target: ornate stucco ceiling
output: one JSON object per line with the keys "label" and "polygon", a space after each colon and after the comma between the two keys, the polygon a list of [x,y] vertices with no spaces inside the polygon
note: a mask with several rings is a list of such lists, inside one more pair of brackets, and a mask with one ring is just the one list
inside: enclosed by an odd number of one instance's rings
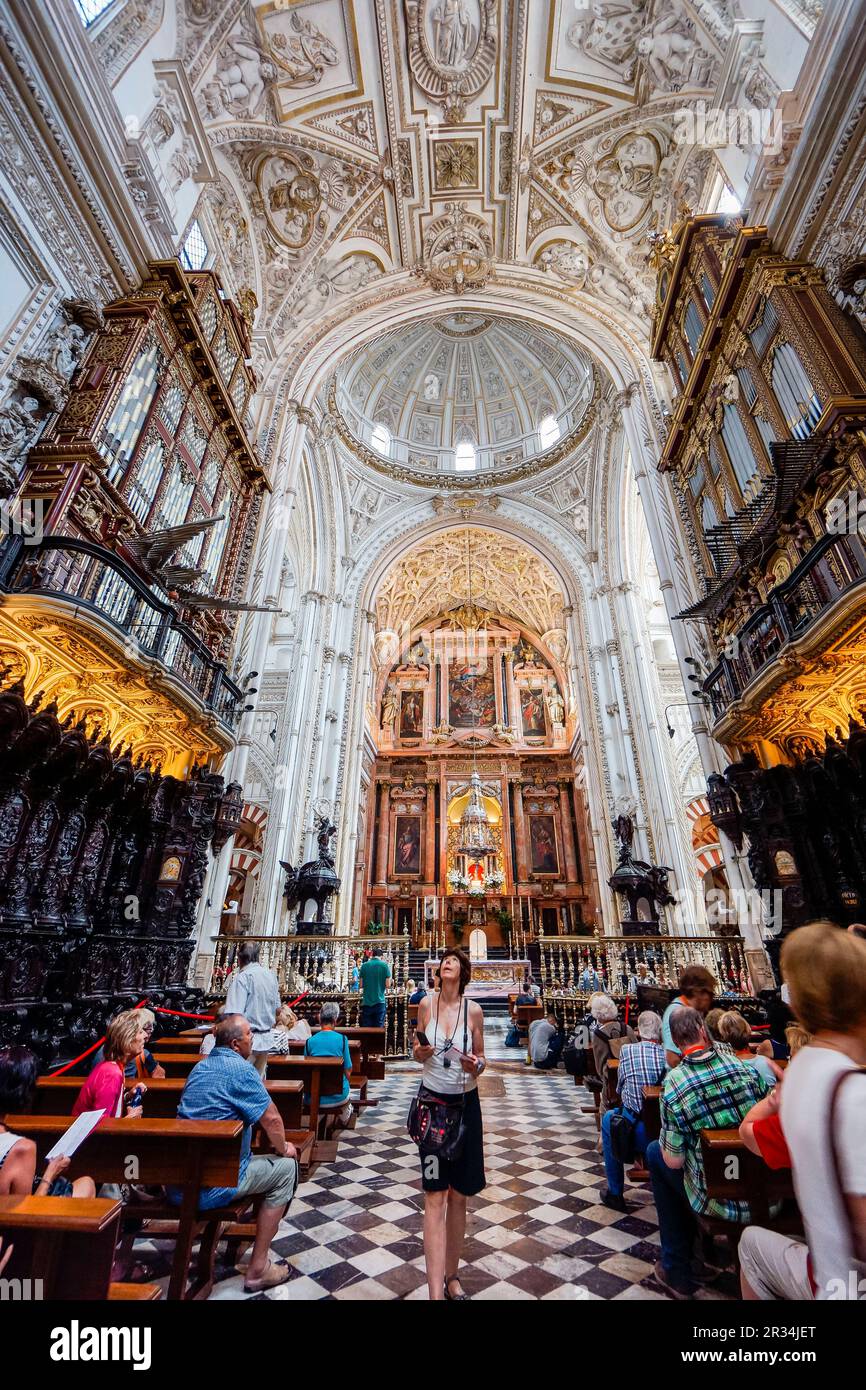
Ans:
{"label": "ornate stucco ceiling", "polygon": [[721,107],[770,108],[779,95],[765,68],[762,24],[740,0],[561,0],[192,0],[179,0],[174,59],[156,64],[160,99],[144,130],[179,197],[186,178],[205,186],[204,220],[229,282],[255,317],[256,360],[261,367],[349,295],[396,271],[411,270],[435,289],[483,285],[502,263],[533,265],[559,283],[589,291],[610,312],[647,326],[651,297],[648,238],[683,206],[702,208],[717,169],[710,143],[682,114]]}
{"label": "ornate stucco ceiling", "polygon": [[[535,455],[578,426],[593,395],[592,365],[578,349],[554,332],[505,317],[491,317],[457,311],[395,329],[341,363],[336,379],[336,400],[343,417],[360,440],[376,444],[373,434],[377,425],[389,431],[382,447],[389,457],[416,461],[423,467],[452,466],[455,446],[468,442],[493,465]],[[552,417],[551,438],[542,437],[538,429]]]}
{"label": "ornate stucco ceiling", "polygon": [[401,640],[413,634],[418,627],[471,601],[479,608],[511,618],[545,641],[558,659],[564,650],[564,598],[560,585],[551,569],[536,553],[510,536],[477,527],[457,527],[436,533],[412,548],[392,566],[379,588],[375,608],[380,642],[385,634],[397,634]]}

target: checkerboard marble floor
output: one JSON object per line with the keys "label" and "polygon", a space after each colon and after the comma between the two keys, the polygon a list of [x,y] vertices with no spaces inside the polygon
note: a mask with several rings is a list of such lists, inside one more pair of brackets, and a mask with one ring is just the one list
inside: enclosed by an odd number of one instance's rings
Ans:
{"label": "checkerboard marble floor", "polygon": [[[652,1276],[660,1245],[650,1187],[626,1185],[626,1197],[633,1209],[624,1217],[600,1204],[604,1171],[592,1115],[581,1113],[588,1094],[563,1072],[540,1072],[523,1065],[523,1052],[502,1047],[504,1028],[492,1019],[487,1030],[488,1071],[482,1081],[487,1188],[470,1202],[461,1278],[470,1297],[485,1300],[622,1300],[667,1298]],[[212,1299],[266,1298],[273,1301],[427,1299],[421,1232],[423,1203],[417,1152],[405,1129],[405,1117],[420,1076],[418,1067],[410,1062],[389,1064],[386,1081],[370,1085],[380,1104],[363,1112],[355,1129],[341,1134],[337,1163],[317,1167],[313,1179],[302,1184],[272,1246],[273,1258],[285,1260],[291,1271],[289,1282],[266,1294],[244,1295],[242,1274],[235,1268],[220,1267]],[[136,1246],[146,1260],[158,1252],[143,1242]],[[699,1299],[724,1296],[718,1289],[699,1292]]]}

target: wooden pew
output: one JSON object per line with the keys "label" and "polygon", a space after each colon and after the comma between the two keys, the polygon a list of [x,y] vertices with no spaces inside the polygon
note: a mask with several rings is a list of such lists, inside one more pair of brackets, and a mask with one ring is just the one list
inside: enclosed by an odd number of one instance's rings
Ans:
{"label": "wooden pew", "polygon": [[38,1297],[46,1301],[154,1301],[160,1298],[161,1290],[157,1284],[124,1284],[111,1282],[111,1274],[123,1211],[122,1203],[116,1200],[20,1196],[0,1196],[0,1233],[6,1246],[13,1245],[12,1253],[4,1272],[4,1279],[40,1280]]}
{"label": "wooden pew", "polygon": [[[286,1056],[275,1056],[268,1059],[268,1080],[302,1080],[306,1094],[310,1095],[309,1110],[309,1128],[320,1140],[319,1128],[328,1113],[320,1111],[320,1097],[341,1090],[342,1060],[338,1058],[314,1058],[290,1055]],[[165,1069],[168,1078],[185,1078],[201,1059],[198,1054],[164,1054],[158,1059]],[[335,1157],[317,1144],[312,1151],[315,1158],[321,1159]],[[358,1056],[360,1044],[354,1044]],[[350,1057],[353,1045],[350,1041]]]}
{"label": "wooden pew", "polygon": [[[797,1222],[786,1216],[772,1217],[770,1211],[771,1205],[795,1198],[791,1169],[771,1170],[759,1156],[752,1153],[741,1140],[738,1129],[701,1130],[701,1153],[708,1195],[713,1198],[748,1203],[754,1224],[773,1229],[798,1230]],[[740,1223],[724,1223],[733,1226]]]}
{"label": "wooden pew", "polygon": [[[169,1300],[206,1299],[212,1288],[215,1251],[223,1223],[236,1222],[253,1201],[244,1198],[226,1207],[198,1213],[198,1196],[200,1188],[233,1187],[238,1183],[243,1124],[239,1121],[198,1121],[162,1119],[105,1119],[73,1156],[66,1175],[71,1179],[89,1174],[97,1184],[130,1182],[130,1157],[137,1159],[135,1182],[182,1188],[181,1206],[156,1202],[128,1209],[126,1214],[172,1223],[171,1229],[159,1233],[175,1239],[175,1252],[168,1292]],[[67,1116],[9,1115],[4,1122],[16,1133],[34,1141],[37,1149],[37,1166],[44,1165],[45,1155],[70,1125]],[[201,1240],[191,1286],[186,1288],[193,1242],[198,1233]]]}
{"label": "wooden pew", "polygon": [[522,1042],[528,1038],[529,1028],[532,1022],[539,1018],[543,1018],[545,1014],[544,1006],[540,1001],[531,1005],[525,1004],[516,1004],[516,1019],[520,1038]]}
{"label": "wooden pew", "polygon": [[661,1086],[643,1086],[643,1093],[644,1101],[640,1116],[645,1126],[648,1142],[659,1139],[661,1126],[660,1117],[660,1106]]}
{"label": "wooden pew", "polygon": [[[307,1172],[312,1161],[315,1133],[303,1124],[303,1080],[269,1080],[264,1083],[268,1093],[276,1105],[285,1128],[287,1138],[297,1148],[301,1172]],[[70,1114],[81,1085],[80,1077],[40,1077],[33,1096],[32,1113],[58,1116]],[[185,1082],[182,1077],[148,1081],[143,1110],[147,1119],[175,1118]],[[270,1151],[269,1141],[258,1128],[254,1138],[254,1145]]]}

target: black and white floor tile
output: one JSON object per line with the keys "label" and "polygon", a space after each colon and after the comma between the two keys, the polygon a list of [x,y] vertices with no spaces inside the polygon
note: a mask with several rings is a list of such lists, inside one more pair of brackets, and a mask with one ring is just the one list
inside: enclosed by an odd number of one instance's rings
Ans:
{"label": "black and white floor tile", "polygon": [[[629,1213],[622,1216],[599,1202],[606,1181],[593,1116],[582,1111],[589,1098],[563,1071],[540,1072],[525,1066],[522,1052],[502,1047],[504,1029],[492,1020],[486,1045],[491,1065],[482,1083],[487,1188],[470,1202],[461,1278],[471,1298],[483,1300],[641,1300],[666,1298],[652,1274],[660,1243],[650,1187],[626,1185]],[[380,1104],[363,1112],[355,1129],[341,1134],[337,1162],[317,1167],[312,1179],[303,1184],[273,1244],[273,1257],[284,1260],[292,1272],[288,1282],[267,1294],[244,1295],[242,1272],[220,1266],[212,1299],[266,1298],[274,1301],[427,1299],[421,1231],[423,1203],[417,1152],[404,1127],[409,1104],[418,1083],[419,1068],[408,1062],[389,1064],[386,1081],[370,1084]],[[166,1259],[168,1253],[143,1240],[135,1248],[144,1260]],[[699,1300],[733,1294],[731,1283],[698,1293]]]}

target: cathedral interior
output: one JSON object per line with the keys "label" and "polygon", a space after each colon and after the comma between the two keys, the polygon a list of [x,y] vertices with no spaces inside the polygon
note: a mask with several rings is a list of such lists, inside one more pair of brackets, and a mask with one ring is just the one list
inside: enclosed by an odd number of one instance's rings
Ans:
{"label": "cathedral interior", "polygon": [[[384,1158],[412,1074],[411,991],[452,946],[470,954],[491,1029],[527,970],[569,1028],[597,986],[630,1007],[638,965],[672,991],[681,967],[699,961],[747,1011],[779,995],[779,950],[807,922],[859,923],[866,915],[866,11],[863,0],[33,0],[1,0],[0,42],[0,1048],[30,1047],[44,1075],[75,1064],[119,1013],[147,1002],[168,1035],[222,1003],[245,942],[255,944],[286,1000],[340,1004],[345,1024],[359,1025],[358,965],[376,945],[391,965],[383,1054],[395,1084],[340,1145],[360,1169],[360,1136]],[[420,1297],[424,1282],[372,1258],[339,1284],[284,1228],[296,1296]],[[648,1230],[598,1249],[615,1265],[590,1261],[586,1297],[651,1297]],[[555,1283],[477,1267],[478,1290],[505,1299],[585,1286],[564,1241],[525,1261]],[[577,1109],[569,1076],[532,1122],[558,1133]],[[420,1254],[406,1169],[392,1203]],[[240,1288],[226,1272],[210,1286],[227,1298]]]}

